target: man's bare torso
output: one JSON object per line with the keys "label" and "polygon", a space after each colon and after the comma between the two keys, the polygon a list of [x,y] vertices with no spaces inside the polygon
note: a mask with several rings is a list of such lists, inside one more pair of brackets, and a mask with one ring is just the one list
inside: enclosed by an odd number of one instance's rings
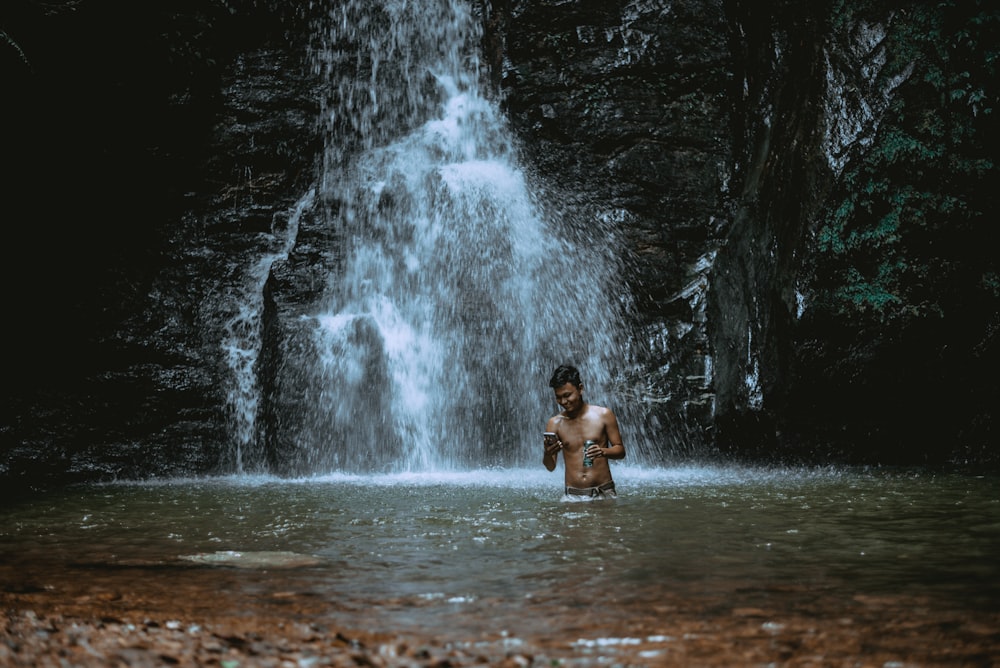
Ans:
{"label": "man's bare torso", "polygon": [[612,477],[608,460],[603,457],[593,458],[593,465],[585,468],[583,464],[584,443],[588,440],[596,441],[602,448],[608,446],[606,424],[608,409],[599,406],[587,405],[578,416],[570,417],[562,413],[552,418],[554,429],[563,445],[562,449],[565,473],[565,484],[572,487],[585,488],[597,486],[611,481]]}

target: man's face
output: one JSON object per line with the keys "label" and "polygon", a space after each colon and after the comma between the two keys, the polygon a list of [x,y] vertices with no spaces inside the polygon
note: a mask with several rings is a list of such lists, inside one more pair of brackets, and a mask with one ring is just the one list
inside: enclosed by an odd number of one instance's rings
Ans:
{"label": "man's face", "polygon": [[566,414],[571,416],[577,413],[583,405],[582,394],[582,386],[577,386],[568,382],[563,385],[554,389],[555,399]]}

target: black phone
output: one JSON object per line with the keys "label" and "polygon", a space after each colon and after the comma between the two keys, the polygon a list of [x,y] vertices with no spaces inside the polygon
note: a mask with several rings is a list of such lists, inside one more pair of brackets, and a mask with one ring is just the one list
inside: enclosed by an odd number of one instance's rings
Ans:
{"label": "black phone", "polygon": [[557,434],[554,432],[544,432],[543,435],[545,442],[548,443],[557,440]]}

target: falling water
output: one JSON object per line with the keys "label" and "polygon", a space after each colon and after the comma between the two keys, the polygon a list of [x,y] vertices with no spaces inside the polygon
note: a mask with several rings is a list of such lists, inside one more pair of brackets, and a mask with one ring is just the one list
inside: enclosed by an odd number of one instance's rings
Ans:
{"label": "falling water", "polygon": [[260,405],[260,390],[256,369],[262,345],[261,320],[263,309],[263,288],[272,265],[277,261],[287,256],[293,245],[302,213],[313,204],[315,193],[310,190],[293,208],[283,232],[277,240],[278,249],[261,257],[250,271],[245,283],[245,290],[239,294],[235,313],[224,325],[223,350],[231,373],[227,395],[228,421],[232,452],[228,459],[236,473],[262,470],[265,463],[258,432],[258,416]]}
{"label": "falling water", "polygon": [[304,435],[298,470],[443,470],[455,468],[521,465],[539,458],[540,436],[546,417],[556,409],[546,382],[554,366],[567,361],[580,366],[590,400],[604,404],[624,343],[614,244],[609,229],[597,220],[559,226],[544,212],[557,207],[536,201],[498,107],[480,91],[479,22],[467,2],[437,0],[414,7],[404,0],[357,0],[336,5],[315,55],[318,70],[328,78],[330,91],[325,110],[327,145],[320,190],[337,233],[341,265],[331,278],[322,306],[312,317],[315,363],[308,365],[313,388],[312,433]]}

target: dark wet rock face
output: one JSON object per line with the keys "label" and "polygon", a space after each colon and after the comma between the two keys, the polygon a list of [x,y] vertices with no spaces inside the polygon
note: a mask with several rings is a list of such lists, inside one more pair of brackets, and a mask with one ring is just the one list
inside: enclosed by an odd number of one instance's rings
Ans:
{"label": "dark wet rock face", "polygon": [[[712,451],[759,460],[925,463],[997,461],[988,454],[993,411],[982,403],[997,381],[976,370],[995,355],[997,291],[981,288],[976,277],[995,276],[995,264],[975,253],[985,229],[967,220],[987,217],[993,198],[981,186],[997,180],[995,166],[979,171],[980,144],[990,133],[971,99],[996,94],[990,58],[977,50],[996,27],[979,8],[914,10],[876,2],[837,7],[823,3],[655,2],[555,2],[498,4],[506,50],[494,61],[513,123],[541,179],[554,191],[570,191],[568,208],[582,220],[610,217],[618,223],[636,311],[640,397],[650,402],[653,428],[667,424],[674,453]],[[933,445],[924,437],[927,414],[959,408],[960,423],[935,420]],[[955,155],[951,163],[979,195],[940,171],[931,155]],[[958,128],[970,142],[926,131],[931,117]],[[938,106],[948,87],[964,102],[952,109]],[[943,47],[961,32],[963,47]],[[943,201],[962,202],[959,213]],[[972,259],[969,273],[956,269]]]}
{"label": "dark wet rock face", "polygon": [[[643,401],[648,418],[637,428],[660,435],[666,458],[714,453],[768,459],[902,463],[990,462],[995,377],[998,276],[983,216],[995,208],[997,173],[983,147],[995,145],[993,63],[985,54],[995,27],[977,6],[913,9],[888,3],[821,4],[643,0],[630,2],[492,0],[478,4],[487,74],[513,129],[525,166],[548,213],[581,232],[611,229],[626,281],[634,344],[617,401]],[[126,33],[91,6],[77,11],[23,0],[5,7],[0,26],[18,46],[0,54],[9,91],[2,121],[8,137],[10,247],[20,262],[6,264],[8,361],[0,436],[0,473],[12,491],[46,481],[215,472],[233,447],[232,376],[224,342],[245,290],[247,269],[282,247],[296,204],[314,183],[322,140],[317,121],[322,96],[307,58],[311,19],[274,3],[226,3],[228,11],[189,13],[143,4]],[[272,391],[283,350],[296,342],[288,323],[319,296],[339,258],[321,201],[298,218],[294,249],[259,285],[264,307],[261,383]],[[296,387],[270,401],[258,427],[280,443],[282,411],[294,409]],[[953,404],[962,410],[934,423],[934,441],[914,444],[926,416]]]}
{"label": "dark wet rock face", "polygon": [[594,3],[590,2],[514,2],[505,14],[505,60],[501,63],[503,100],[530,164],[554,200],[566,202],[563,214],[585,225],[608,220],[615,226],[636,316],[635,336],[642,344],[631,386],[637,394],[623,399],[649,402],[651,428],[662,432],[671,452],[701,451],[710,441],[702,433],[711,423],[711,377],[706,375],[707,336],[704,327],[707,286],[706,273],[726,222],[733,155],[730,129],[733,123],[729,91],[732,81],[728,20],[723,2]]}
{"label": "dark wet rock face", "polygon": [[[6,27],[40,56],[22,76],[19,104],[5,110],[23,130],[11,146],[26,170],[10,204],[25,222],[17,234],[32,275],[11,305],[12,316],[23,325],[11,332],[12,361],[5,394],[0,472],[12,482],[5,491],[81,479],[183,475],[216,471],[231,442],[225,395],[232,390],[225,348],[226,326],[237,311],[246,269],[272,250],[288,221],[288,211],[313,178],[317,149],[317,96],[305,58],[305,42],[280,38],[281,18],[271,16],[249,31],[238,17],[163,15],[153,4],[139,11],[145,19],[128,35],[117,32],[89,13],[28,13]],[[86,33],[109,49],[148,39],[141,50],[117,53],[121,68],[102,69],[92,48],[71,56],[73,41],[59,42],[61,29]],[[63,114],[101,121],[74,126],[62,121]],[[88,103],[79,113],[66,106],[64,95]],[[159,32],[176,26],[174,42]],[[125,117],[117,125],[103,116]]]}

